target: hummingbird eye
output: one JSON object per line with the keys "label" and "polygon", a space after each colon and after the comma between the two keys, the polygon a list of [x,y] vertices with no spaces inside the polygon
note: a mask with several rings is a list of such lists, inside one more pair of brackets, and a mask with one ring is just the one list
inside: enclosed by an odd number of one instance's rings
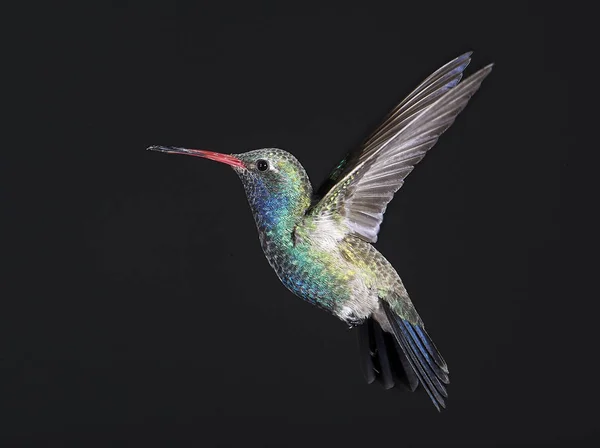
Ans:
{"label": "hummingbird eye", "polygon": [[258,159],[256,163],[256,166],[259,171],[265,171],[269,168],[269,164],[266,160],[262,159]]}

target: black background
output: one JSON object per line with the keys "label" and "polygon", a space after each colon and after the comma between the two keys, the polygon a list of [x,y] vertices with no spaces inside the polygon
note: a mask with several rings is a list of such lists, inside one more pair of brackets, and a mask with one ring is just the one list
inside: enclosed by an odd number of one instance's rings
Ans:
{"label": "black background", "polygon": [[[594,276],[594,263],[583,261],[590,244],[576,241],[590,224],[580,210],[595,208],[591,185],[573,163],[576,156],[592,166],[593,144],[584,142],[580,112],[594,92],[590,12],[524,2],[511,9],[502,2],[451,3],[401,2],[314,8],[302,3],[214,2],[164,3],[118,1],[102,6],[27,6],[18,14],[3,17],[15,27],[8,44],[5,95],[13,101],[5,131],[18,137],[2,148],[3,267],[0,422],[3,446],[413,446],[589,446],[598,436],[595,290],[584,283]],[[262,147],[280,147],[295,153],[317,185],[347,150],[357,146],[399,100],[436,68],[467,50],[475,50],[469,73],[493,61],[496,67],[464,112],[414,172],[389,207],[377,246],[398,270],[452,373],[447,412],[437,413],[425,394],[366,386],[359,369],[354,334],[339,321],[287,293],[264,260],[241,185],[230,168],[202,160],[144,151],[151,144],[176,145],[234,153]]]}

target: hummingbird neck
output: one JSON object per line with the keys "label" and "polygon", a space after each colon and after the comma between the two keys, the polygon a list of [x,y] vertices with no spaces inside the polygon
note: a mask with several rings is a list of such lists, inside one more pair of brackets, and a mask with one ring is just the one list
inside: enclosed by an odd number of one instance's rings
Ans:
{"label": "hummingbird neck", "polygon": [[311,203],[312,186],[302,185],[295,188],[287,188],[282,191],[270,191],[264,186],[258,188],[253,195],[248,197],[253,213],[258,230],[268,236],[278,237],[278,239],[291,237],[294,228],[302,218],[309,207]]}

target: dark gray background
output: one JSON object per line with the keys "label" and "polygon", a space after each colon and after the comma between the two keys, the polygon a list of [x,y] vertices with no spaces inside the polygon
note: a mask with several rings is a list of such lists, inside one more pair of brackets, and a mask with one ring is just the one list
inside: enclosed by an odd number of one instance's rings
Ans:
{"label": "dark gray background", "polygon": [[[4,87],[14,101],[7,130],[19,136],[3,148],[3,271],[0,408],[3,446],[322,446],[588,446],[598,436],[595,290],[585,283],[593,278],[594,263],[584,261],[590,242],[575,241],[592,224],[580,211],[597,207],[591,183],[573,163],[576,156],[592,167],[593,143],[586,143],[580,113],[596,89],[592,61],[590,12],[523,2],[517,9],[502,3],[456,3],[399,2],[319,8],[286,3],[223,2],[219,4],[116,1],[106,6],[40,7],[31,3],[18,16],[4,15],[17,26],[8,43],[15,61],[2,69],[15,78]],[[231,169],[203,160],[146,152],[148,144],[166,144],[234,153],[271,145],[294,152],[317,185],[347,150],[357,146],[399,100],[436,68],[467,50],[475,50],[469,73],[493,61],[497,66],[464,112],[413,173],[389,207],[377,246],[397,268],[451,371],[448,410],[438,415],[426,395],[365,385],[359,369],[354,335],[341,322],[287,293],[264,259],[241,185]]]}

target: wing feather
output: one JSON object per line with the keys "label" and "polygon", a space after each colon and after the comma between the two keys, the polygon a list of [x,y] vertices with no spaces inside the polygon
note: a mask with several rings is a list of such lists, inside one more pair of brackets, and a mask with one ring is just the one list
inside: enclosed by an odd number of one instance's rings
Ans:
{"label": "wing feather", "polygon": [[387,205],[417,163],[421,161],[429,149],[435,144],[442,133],[449,128],[492,69],[492,65],[488,65],[460,83],[463,71],[470,62],[470,52],[455,59],[439,69],[424,81],[392,111],[384,122],[364,144],[358,152],[352,153],[339,164],[319,191],[322,197],[307,213],[317,221],[340,216],[348,232],[369,242],[375,242]]}

